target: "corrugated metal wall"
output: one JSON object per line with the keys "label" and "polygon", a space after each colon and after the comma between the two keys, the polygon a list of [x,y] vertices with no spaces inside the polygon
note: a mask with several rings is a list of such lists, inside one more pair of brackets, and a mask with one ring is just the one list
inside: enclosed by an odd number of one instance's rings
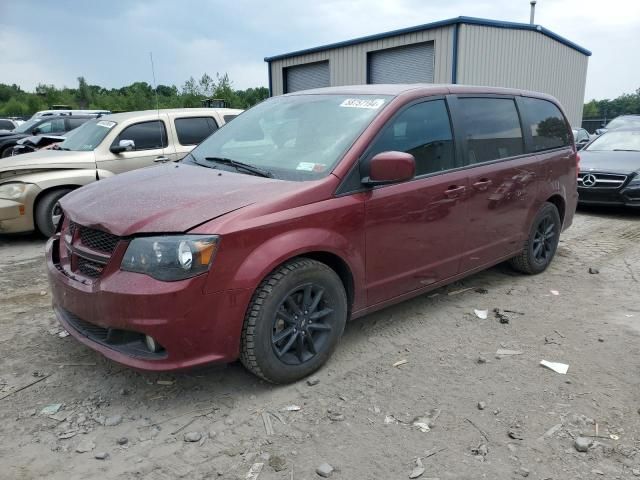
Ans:
{"label": "corrugated metal wall", "polygon": [[554,96],[561,102],[572,125],[579,127],[581,124],[588,60],[587,56],[538,32],[481,26],[464,24],[460,25],[458,59],[457,83],[475,85],[498,86],[531,90],[543,92]]}
{"label": "corrugated metal wall", "polygon": [[432,29],[363,43],[274,61],[270,64],[272,79],[272,95],[283,95],[283,68],[294,65],[329,60],[331,84],[333,86],[361,84],[367,84],[367,52],[434,40],[435,48],[435,62],[434,83],[451,83],[453,34],[454,26]]}

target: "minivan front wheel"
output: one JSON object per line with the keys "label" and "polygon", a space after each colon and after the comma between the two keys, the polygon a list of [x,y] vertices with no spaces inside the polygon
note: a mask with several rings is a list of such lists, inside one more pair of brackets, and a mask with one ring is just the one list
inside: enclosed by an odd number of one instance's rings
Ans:
{"label": "minivan front wheel", "polygon": [[299,257],[280,266],[263,281],[254,294],[248,309],[243,327],[241,342],[241,361],[246,368],[258,376],[273,383],[286,383],[298,380],[310,374],[322,366],[333,352],[344,329],[348,312],[346,295],[342,282],[336,273],[325,264],[307,258]]}
{"label": "minivan front wheel", "polygon": [[521,272],[529,274],[537,274],[543,272],[550,264],[556,252],[561,230],[561,220],[556,206],[546,201],[540,209],[534,219],[526,242],[522,252],[510,261],[512,267]]}

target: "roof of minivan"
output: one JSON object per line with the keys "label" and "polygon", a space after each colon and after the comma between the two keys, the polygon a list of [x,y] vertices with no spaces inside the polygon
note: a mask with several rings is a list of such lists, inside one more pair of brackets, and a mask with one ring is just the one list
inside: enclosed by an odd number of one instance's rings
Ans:
{"label": "roof of minivan", "polygon": [[373,84],[329,87],[307,90],[291,93],[284,96],[315,94],[356,95],[383,95],[398,96],[409,93],[427,96],[432,95],[442,94],[443,90],[453,94],[473,94],[475,93],[526,96],[556,100],[551,96],[543,93],[510,88],[465,85],[457,84],[428,84]]}
{"label": "roof of minivan", "polygon": [[174,109],[159,109],[125,112],[102,116],[100,119],[102,120],[106,119],[116,121],[122,121],[144,116],[157,115],[158,113],[171,114],[183,114],[187,113],[192,114],[203,114],[210,113],[214,111],[219,113],[222,115],[237,115],[244,111],[240,109],[224,108],[176,108]]}

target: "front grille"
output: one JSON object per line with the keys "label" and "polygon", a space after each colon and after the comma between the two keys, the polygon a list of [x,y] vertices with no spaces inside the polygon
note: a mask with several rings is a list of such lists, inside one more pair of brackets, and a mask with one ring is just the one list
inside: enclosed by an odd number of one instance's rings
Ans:
{"label": "front grille", "polygon": [[104,268],[104,265],[100,263],[78,256],[77,259],[77,269],[84,275],[92,278],[96,278],[100,276]]}
{"label": "front grille", "polygon": [[[616,189],[621,187],[627,180],[627,175],[617,174],[603,173],[581,172],[578,179],[578,186],[585,188],[609,188]],[[592,183],[594,179],[596,183],[590,184],[584,184],[582,180],[586,177]]]}
{"label": "front grille", "polygon": [[99,230],[79,225],[73,222],[70,222],[69,229],[72,236],[75,234],[76,230],[79,230],[79,236],[83,245],[94,250],[111,254],[115,249],[120,239],[118,236]]}

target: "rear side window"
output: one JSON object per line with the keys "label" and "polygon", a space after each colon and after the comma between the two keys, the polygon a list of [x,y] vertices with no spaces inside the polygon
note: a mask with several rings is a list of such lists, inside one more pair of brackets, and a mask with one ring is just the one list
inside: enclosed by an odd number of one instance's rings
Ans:
{"label": "rear side window", "polygon": [[206,138],[218,128],[218,127],[214,119],[210,117],[192,117],[188,118],[181,118],[175,119],[175,125],[179,143],[182,145],[196,145]]}
{"label": "rear side window", "polygon": [[523,154],[524,150],[524,143],[518,114],[514,100],[497,98],[460,98],[459,102],[460,106],[461,126],[464,133],[467,149],[467,155],[466,164],[480,163]]}
{"label": "rear side window", "polygon": [[76,118],[74,119],[71,118],[67,119],[67,126],[68,126],[67,130],[72,130],[80,126],[89,120],[90,119],[80,119]]}
{"label": "rear side window", "polygon": [[455,168],[454,148],[449,116],[444,100],[435,100],[421,103],[411,106],[404,110],[385,127],[382,133],[376,140],[369,154],[369,158],[380,152],[389,151],[398,151],[412,154],[416,161],[416,176],[428,174]]}
{"label": "rear side window", "polygon": [[533,140],[533,150],[536,152],[570,145],[570,132],[563,116],[557,106],[547,100],[525,97],[521,99],[525,110],[526,126],[524,127],[529,129]]}
{"label": "rear side window", "polygon": [[124,129],[114,141],[114,145],[118,144],[120,140],[133,140],[135,144],[135,150],[142,150],[163,148],[167,146],[167,134],[164,122],[156,120],[134,124]]}

